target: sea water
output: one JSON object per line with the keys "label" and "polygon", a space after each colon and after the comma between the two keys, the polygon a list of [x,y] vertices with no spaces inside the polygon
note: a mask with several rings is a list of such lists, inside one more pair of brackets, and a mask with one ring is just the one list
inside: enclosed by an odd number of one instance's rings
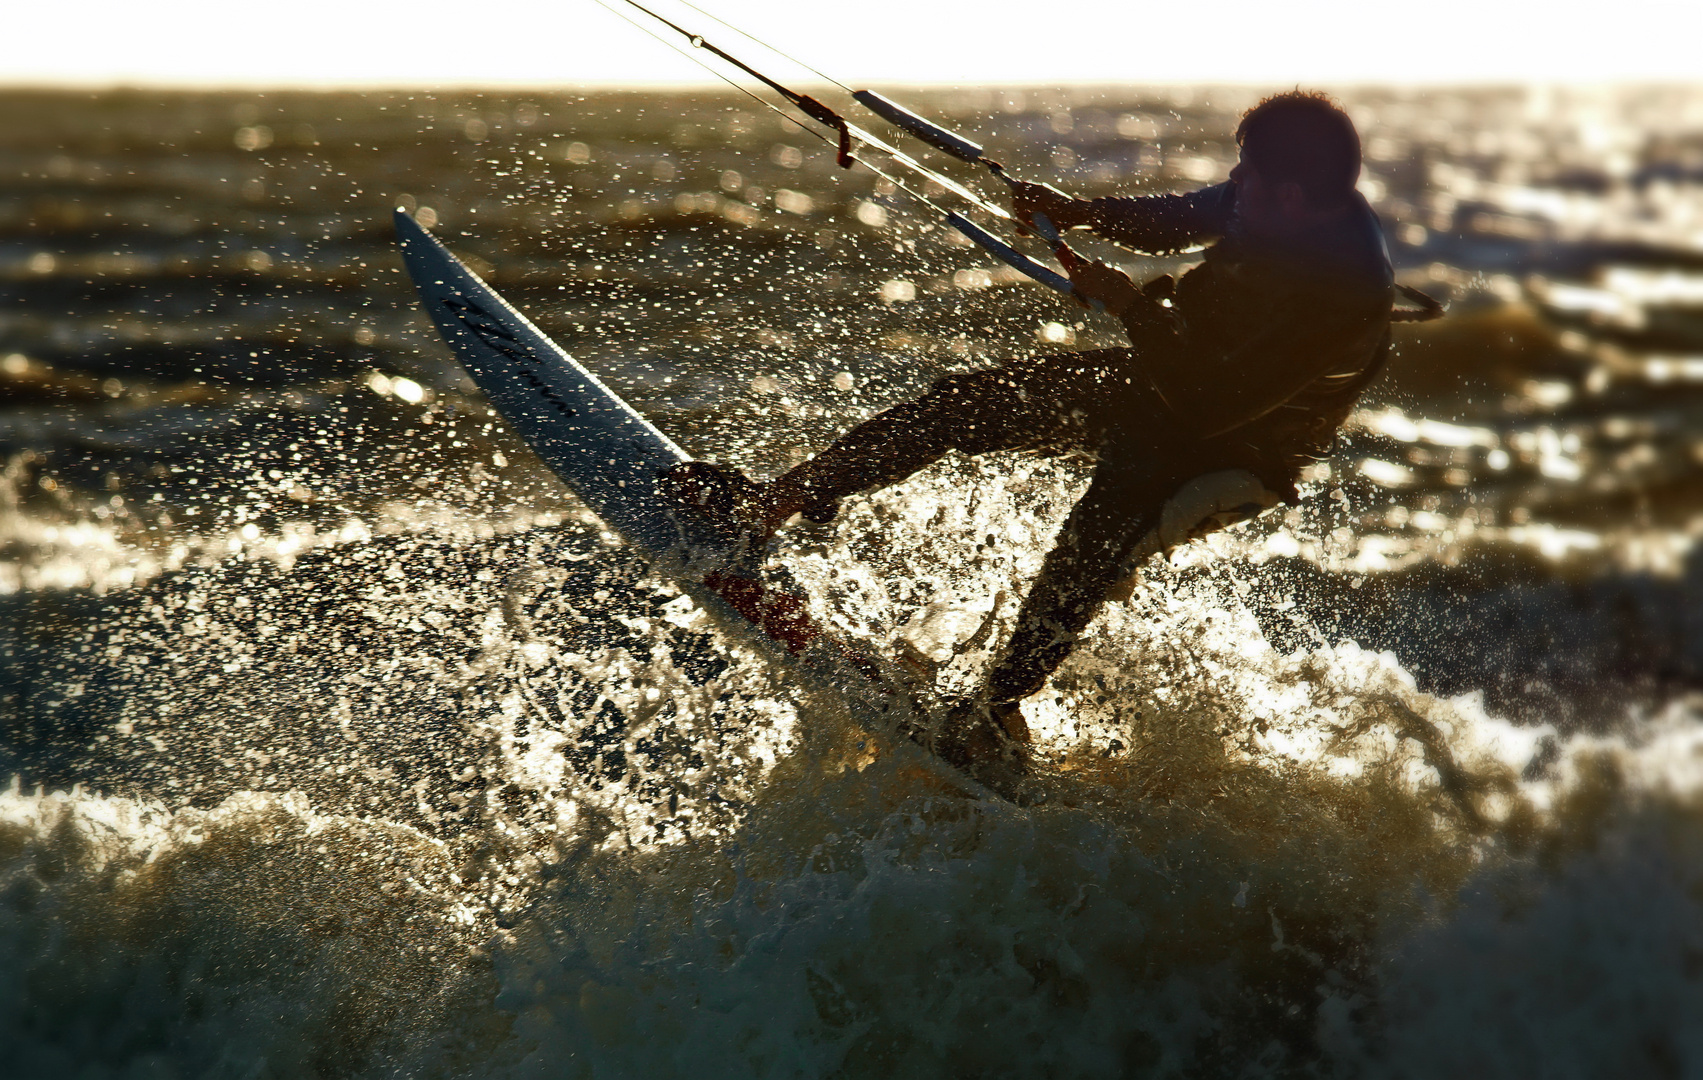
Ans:
{"label": "sea water", "polygon": [[[1116,343],[1117,329],[1002,271],[866,171],[843,172],[809,133],[735,94],[6,92],[0,131],[0,775],[0,1072],[94,1077],[1665,1076],[1703,1071],[1703,728],[1700,723],[1703,486],[1703,93],[1632,90],[1354,91],[1343,96],[1367,140],[1363,190],[1383,217],[1400,278],[1450,302],[1446,321],[1398,331],[1396,356],[1293,506],[1147,565],[1027,710],[1049,797],[1034,807],[982,798],[893,732],[864,729],[744,651],[623,550],[492,414],[419,313],[390,243],[388,209],[401,204],[687,449],[768,477],[939,376],[999,358]],[[954,455],[897,487],[850,501],[832,526],[789,529],[774,552],[835,631],[907,666],[927,704],[978,685],[1091,462]],[[984,140],[1015,172],[1090,194],[1184,189],[1224,178],[1247,89],[987,89],[909,95]],[[1140,276],[1189,265],[1095,249]]]}

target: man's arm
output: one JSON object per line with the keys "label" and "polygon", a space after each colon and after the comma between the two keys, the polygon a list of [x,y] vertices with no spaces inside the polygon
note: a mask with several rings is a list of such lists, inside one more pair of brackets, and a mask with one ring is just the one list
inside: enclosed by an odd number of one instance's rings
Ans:
{"label": "man's arm", "polygon": [[1229,181],[1189,193],[1126,197],[1105,197],[1089,200],[1077,199],[1044,185],[1020,183],[1013,185],[1013,211],[1020,222],[1030,221],[1036,213],[1044,213],[1058,229],[1088,228],[1116,244],[1148,254],[1161,254],[1178,251],[1222,237],[1229,227],[1235,199],[1235,185]]}

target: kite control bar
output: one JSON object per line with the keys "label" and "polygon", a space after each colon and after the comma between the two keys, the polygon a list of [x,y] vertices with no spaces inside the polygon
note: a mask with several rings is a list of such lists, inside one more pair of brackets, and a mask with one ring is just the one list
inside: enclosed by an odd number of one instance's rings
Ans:
{"label": "kite control bar", "polygon": [[960,160],[973,163],[984,163],[1003,177],[1003,169],[997,163],[986,158],[982,147],[930,121],[876,92],[867,90],[859,90],[852,93],[854,99],[893,125],[906,131],[922,141]]}
{"label": "kite control bar", "polygon": [[953,227],[1004,262],[1040,283],[1068,295],[1075,294],[1075,287],[1067,278],[1001,240],[982,227],[955,212],[947,212],[946,219]]}
{"label": "kite control bar", "polygon": [[[1008,174],[999,162],[986,156],[983,147],[918,114],[874,91],[861,90],[852,92],[854,99],[879,116],[929,145],[962,161],[984,165],[997,177],[1015,188],[1018,182]],[[1036,232],[1053,247],[1055,253],[1068,270],[1077,262],[1077,257],[1065,243],[1061,235],[1044,214],[1035,214],[1031,220]],[[1092,304],[1098,311],[1105,308],[1095,300]],[[1062,291],[1074,295],[1076,291],[1073,287]]]}
{"label": "kite control bar", "polygon": [[[1103,312],[1106,306],[1099,300],[1082,294],[1069,279],[1006,243],[980,226],[954,212],[948,212],[945,217],[949,224],[999,259],[1038,282],[1066,295],[1078,298],[1094,311]],[[1061,243],[1056,245],[1074,261],[1076,255]],[[1045,220],[1043,215],[1037,215],[1037,232]]]}

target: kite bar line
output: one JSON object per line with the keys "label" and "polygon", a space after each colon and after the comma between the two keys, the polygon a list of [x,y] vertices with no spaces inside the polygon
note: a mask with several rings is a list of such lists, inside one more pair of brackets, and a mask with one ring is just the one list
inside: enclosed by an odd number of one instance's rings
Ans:
{"label": "kite bar line", "polygon": [[[989,202],[962,184],[931,169],[864,129],[848,121],[817,99],[794,91],[697,35],[654,12],[636,0],[624,0],[627,4],[669,28],[687,40],[694,49],[702,49],[744,71],[773,89],[813,119],[834,129],[839,136],[842,145],[839,161],[842,167],[848,167],[851,160],[863,160],[850,155],[849,141],[854,140],[881,152],[911,171],[945,188],[977,208],[998,218],[1009,219],[1011,215],[1003,208]],[[744,89],[690,53],[677,49],[736,88]],[[600,6],[620,14],[603,0],[596,0]],[[622,16],[629,24],[640,25]]]}
{"label": "kite bar line", "polygon": [[[707,51],[770,87],[807,116],[833,129],[838,137],[837,163],[845,169],[856,161],[943,216],[954,228],[1004,262],[1049,288],[1082,300],[1096,310],[1103,310],[1103,304],[1080,295],[1068,278],[1034,260],[957,213],[945,211],[930,198],[854,153],[853,142],[865,145],[888,156],[894,162],[948,190],[992,216],[1009,220],[1011,215],[958,182],[935,171],[846,119],[815,98],[794,91],[716,46],[634,0],[624,2],[685,38],[692,48]],[[856,99],[892,123],[962,160],[981,162],[1001,178],[1013,183],[999,164],[981,154],[980,147],[869,91],[850,91]],[[1036,231],[1053,246],[1062,263],[1070,267],[1076,258],[1044,215],[1037,215],[1032,223]],[[797,124],[796,120],[684,50],[677,50],[779,115]],[[687,2],[690,7],[749,38],[747,34]],[[603,0],[595,2],[618,15],[622,14]],[[787,55],[753,37],[750,38],[779,55]],[[622,15],[623,19],[648,33],[655,34]],[[880,100],[881,109],[869,104],[866,98]],[[803,128],[826,141],[820,132]]]}
{"label": "kite bar line", "polygon": [[[984,165],[995,176],[1015,188],[1018,182],[1006,172],[1002,164],[986,155],[982,146],[872,90],[855,90],[810,65],[687,0],[679,0],[685,6],[847,92],[865,108],[927,144],[963,162]],[[771,86],[813,117],[838,129],[843,141],[848,133],[855,133],[860,140],[883,151],[916,172],[948,188],[980,208],[1003,218],[1011,217],[1001,208],[993,207],[968,190],[843,120],[836,114],[826,117],[812,110],[819,109],[832,113],[814,99],[799,95],[645,7],[636,0],[626,2],[687,37],[695,47],[703,47]],[[1031,220],[1038,234],[1051,245],[1063,264],[1069,269],[1077,259],[1045,215],[1037,215]],[[842,147],[841,167],[849,166]]]}
{"label": "kite bar line", "polygon": [[837,161],[841,168],[849,169],[853,163],[852,150],[852,134],[846,121],[833,110],[813,97],[795,92],[736,58],[699,35],[690,32],[634,0],[625,0],[633,7],[685,37],[693,47],[703,49],[738,68],[773,89],[810,117],[836,130],[838,137]]}
{"label": "kite bar line", "polygon": [[759,38],[687,0],[677,0],[684,6],[706,17],[774,54],[810,72],[819,78],[850,94],[854,92],[852,88]]}

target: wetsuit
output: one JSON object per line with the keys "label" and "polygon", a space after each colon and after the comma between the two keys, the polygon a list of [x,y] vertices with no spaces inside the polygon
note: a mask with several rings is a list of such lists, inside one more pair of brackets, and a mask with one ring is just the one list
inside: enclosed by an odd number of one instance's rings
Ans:
{"label": "wetsuit", "polygon": [[1255,244],[1237,235],[1232,183],[1185,194],[1094,200],[1088,227],[1107,239],[1135,250],[1161,255],[1211,241],[1202,262],[1174,282],[1167,275],[1143,286],[1144,299],[1123,316],[1133,347],[1007,361],[994,367],[940,379],[923,397],[876,415],[773,485],[803,493],[819,519],[843,496],[908,477],[954,448],[971,456],[999,450],[1091,451],[1099,458],[1091,484],[1071,512],[1022,606],[1012,638],[988,679],[990,701],[1011,704],[1039,690],[1104,602],[1107,592],[1148,554],[1165,505],[1189,480],[1225,470],[1247,470],[1280,499],[1293,500],[1298,469],[1326,454],[1336,430],[1387,355],[1394,281],[1378,220],[1358,194],[1346,214],[1281,246]]}

